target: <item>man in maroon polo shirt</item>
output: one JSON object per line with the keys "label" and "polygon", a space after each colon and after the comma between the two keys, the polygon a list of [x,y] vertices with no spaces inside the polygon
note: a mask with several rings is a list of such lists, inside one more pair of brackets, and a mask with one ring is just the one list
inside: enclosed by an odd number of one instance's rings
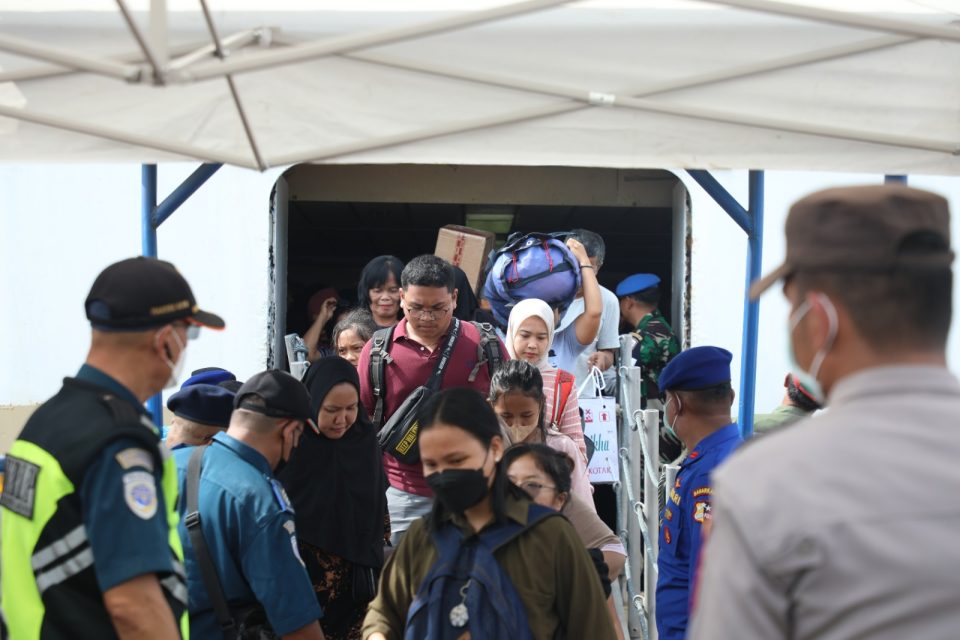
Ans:
{"label": "man in maroon polo shirt", "polygon": [[[406,316],[394,329],[391,343],[386,347],[392,359],[385,367],[384,423],[416,388],[425,384],[435,369],[451,327],[457,294],[454,284],[454,270],[445,260],[432,255],[422,255],[410,261],[401,273],[401,306]],[[416,518],[429,512],[432,502],[432,493],[426,483],[420,465],[406,465],[386,453],[383,458],[390,486],[387,493],[394,545]],[[488,366],[480,366],[474,381],[468,380],[477,363],[480,332],[471,322],[462,322],[460,332],[441,382],[441,389],[465,386],[476,389],[485,395],[489,392],[490,376]],[[371,416],[376,404],[370,381],[370,352],[374,341],[368,341],[361,354],[359,364],[361,401]],[[504,345],[499,343],[501,357],[504,362],[509,358]]]}

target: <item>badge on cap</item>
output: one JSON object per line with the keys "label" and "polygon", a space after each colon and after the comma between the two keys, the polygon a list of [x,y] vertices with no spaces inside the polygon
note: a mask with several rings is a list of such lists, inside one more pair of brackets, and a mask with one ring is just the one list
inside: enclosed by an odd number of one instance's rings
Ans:
{"label": "badge on cap", "polygon": [[155,478],[152,474],[145,471],[133,471],[126,473],[123,477],[125,502],[132,512],[143,520],[150,520],[156,513],[158,504]]}

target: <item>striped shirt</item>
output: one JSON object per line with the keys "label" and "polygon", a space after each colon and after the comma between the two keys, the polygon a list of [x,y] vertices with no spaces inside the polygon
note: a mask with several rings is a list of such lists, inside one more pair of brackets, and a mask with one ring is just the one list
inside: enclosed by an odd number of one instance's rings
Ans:
{"label": "striped shirt", "polygon": [[[572,384],[562,413],[557,421],[556,427],[561,433],[570,437],[577,446],[585,461],[586,457],[586,445],[583,433],[575,384]],[[558,369],[545,362],[540,368],[543,381],[544,393],[546,397],[546,426],[550,426],[554,417],[557,388]]]}

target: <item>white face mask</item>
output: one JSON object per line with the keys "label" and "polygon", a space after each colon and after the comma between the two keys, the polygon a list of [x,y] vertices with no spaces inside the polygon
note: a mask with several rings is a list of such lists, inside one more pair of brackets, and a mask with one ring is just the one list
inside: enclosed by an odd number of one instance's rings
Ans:
{"label": "white face mask", "polygon": [[[678,439],[680,439],[679,435],[676,433],[675,428],[679,415],[675,415],[672,425],[667,418],[667,407],[674,398],[668,398],[663,407],[663,425],[669,433]],[[677,411],[679,412],[681,406],[678,399]]]}
{"label": "white face mask", "polygon": [[180,338],[176,330],[172,329],[172,334],[178,345],[179,349],[179,353],[176,362],[173,362],[164,355],[164,361],[171,370],[170,376],[165,384],[164,389],[169,389],[177,386],[179,379],[182,374],[185,363],[185,352],[186,346]]}
{"label": "white face mask", "polygon": [[834,344],[838,330],[838,316],[835,307],[830,299],[825,294],[819,293],[815,295],[823,306],[828,318],[828,334],[826,342],[815,354],[809,369],[803,369],[797,362],[792,342],[794,329],[813,306],[809,300],[804,301],[791,316],[789,322],[789,358],[792,369],[796,374],[801,384],[808,389],[818,403],[825,404],[825,395],[818,379],[819,372],[826,357]]}

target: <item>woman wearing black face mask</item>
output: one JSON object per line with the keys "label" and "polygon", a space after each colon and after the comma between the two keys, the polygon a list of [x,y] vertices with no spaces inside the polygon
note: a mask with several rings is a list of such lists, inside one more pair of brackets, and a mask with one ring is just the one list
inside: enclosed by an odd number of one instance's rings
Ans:
{"label": "woman wearing black face mask", "polygon": [[363,637],[374,640],[389,638],[518,638],[615,638],[595,568],[570,523],[560,517],[551,517],[509,481],[500,463],[504,448],[497,417],[482,395],[471,389],[457,388],[436,393],[425,405],[420,416],[419,446],[426,481],[436,494],[432,512],[412,525],[384,568],[377,597],[371,603],[364,622]]}

